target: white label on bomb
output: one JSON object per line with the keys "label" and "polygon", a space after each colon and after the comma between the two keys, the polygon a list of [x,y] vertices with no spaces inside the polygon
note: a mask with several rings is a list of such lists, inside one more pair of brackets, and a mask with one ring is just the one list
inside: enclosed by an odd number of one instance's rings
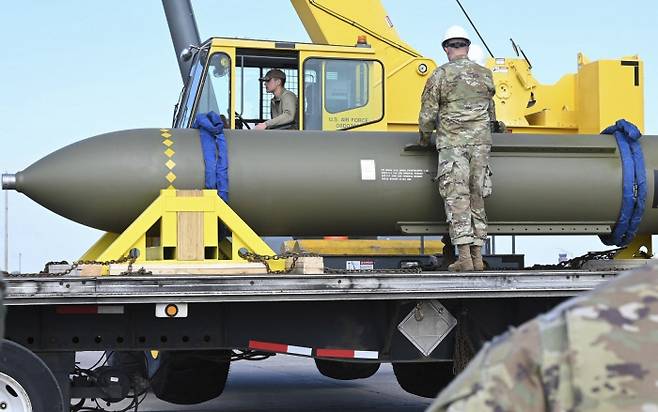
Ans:
{"label": "white label on bomb", "polygon": [[372,181],[376,180],[376,171],[375,160],[369,159],[361,159],[360,164],[361,162],[361,180],[368,180]]}

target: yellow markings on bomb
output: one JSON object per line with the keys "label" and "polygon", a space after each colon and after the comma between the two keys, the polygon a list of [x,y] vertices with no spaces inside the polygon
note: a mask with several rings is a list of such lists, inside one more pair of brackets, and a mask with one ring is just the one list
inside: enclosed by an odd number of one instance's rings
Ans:
{"label": "yellow markings on bomb", "polygon": [[172,159],[175,153],[175,151],[172,147],[175,142],[171,139],[172,135],[168,129],[160,129],[160,134],[163,139],[162,143],[165,147],[164,154],[168,160],[164,163],[168,171],[168,172],[165,176],[165,178],[169,183],[168,189],[175,189],[173,183],[176,179],[176,176],[173,170],[177,164]]}

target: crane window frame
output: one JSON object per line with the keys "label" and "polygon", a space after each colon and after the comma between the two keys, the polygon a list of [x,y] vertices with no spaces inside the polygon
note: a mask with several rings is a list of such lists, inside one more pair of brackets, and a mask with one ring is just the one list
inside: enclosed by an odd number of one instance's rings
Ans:
{"label": "crane window frame", "polygon": [[209,51],[209,47],[204,47],[195,54],[190,70],[184,90],[184,94],[181,99],[181,103],[177,109],[175,127],[179,127],[186,128],[190,127],[197,100],[197,92],[201,89],[206,69],[206,62]]}

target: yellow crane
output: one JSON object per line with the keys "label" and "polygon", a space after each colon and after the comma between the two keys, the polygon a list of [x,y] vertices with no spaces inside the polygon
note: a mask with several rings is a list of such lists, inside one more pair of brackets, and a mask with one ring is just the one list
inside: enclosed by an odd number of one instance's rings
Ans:
{"label": "yellow crane", "polygon": [[[356,2],[319,0],[290,0],[311,39],[311,44],[286,41],[242,39],[214,37],[205,42],[195,56],[191,76],[193,86],[182,101],[175,125],[182,127],[189,126],[194,113],[213,109],[223,114],[230,125],[237,128],[266,119],[269,114],[269,96],[257,86],[257,78],[270,68],[282,68],[288,76],[286,87],[298,95],[300,110],[300,128],[304,130],[416,131],[420,92],[436,64],[401,39],[379,0],[364,0]],[[582,52],[578,57],[578,72],[565,75],[553,85],[542,84],[533,77],[530,63],[523,57],[506,58],[502,57],[488,58],[486,64],[493,72],[496,85],[496,106],[498,119],[504,121],[512,132],[527,133],[567,133],[588,134],[597,133],[621,117],[644,129],[643,64],[637,55],[608,60],[589,61]]]}

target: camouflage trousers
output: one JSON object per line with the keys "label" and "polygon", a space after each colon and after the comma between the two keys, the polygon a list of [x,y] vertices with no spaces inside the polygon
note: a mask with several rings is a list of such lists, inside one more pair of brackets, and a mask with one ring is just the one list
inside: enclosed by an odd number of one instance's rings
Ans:
{"label": "camouflage trousers", "polygon": [[491,174],[489,163],[490,145],[474,145],[439,149],[438,159],[439,157],[437,178],[440,194],[444,200],[444,207],[451,240],[454,245],[472,244],[478,246],[483,245],[487,235],[487,221],[484,204],[484,199],[492,193]]}

